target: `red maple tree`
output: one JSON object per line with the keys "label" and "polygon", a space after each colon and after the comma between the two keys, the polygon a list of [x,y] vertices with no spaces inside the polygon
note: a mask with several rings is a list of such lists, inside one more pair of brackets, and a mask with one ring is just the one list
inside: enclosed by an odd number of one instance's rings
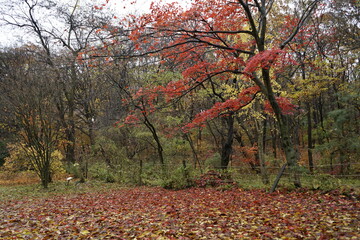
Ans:
{"label": "red maple tree", "polygon": [[[215,103],[213,107],[198,114],[185,128],[201,126],[204,121],[220,116],[230,116],[248,104],[254,99],[256,94],[261,93],[267,100],[266,109],[271,109],[277,120],[282,142],[282,147],[285,153],[288,165],[296,170],[297,160],[296,152],[290,137],[286,118],[294,109],[295,105],[291,104],[291,100],[277,96],[273,87],[271,69],[279,70],[282,66],[282,58],[286,53],[286,47],[296,36],[302,28],[307,18],[317,6],[319,0],[312,1],[304,10],[299,18],[293,21],[292,30],[287,35],[272,41],[267,38],[268,25],[272,22],[268,19],[273,2],[253,0],[249,1],[240,0],[236,1],[222,0],[194,0],[190,7],[185,9],[175,3],[161,4],[152,2],[150,12],[139,16],[129,15],[121,21],[122,27],[128,30],[128,39],[132,41],[134,48],[133,57],[139,57],[147,55],[157,59],[162,63],[176,63],[183,76],[181,80],[171,82],[165,86],[156,87],[150,90],[150,94],[137,93],[151,108],[154,97],[160,95],[164,96],[168,101],[183,96],[207,83],[211,84],[215,81],[222,81],[226,83],[237,81],[246,82],[247,87],[240,92],[237,97],[228,99],[221,97],[222,101]],[[301,186],[295,170],[294,185]],[[232,139],[231,126],[234,123],[230,121],[228,139]]]}

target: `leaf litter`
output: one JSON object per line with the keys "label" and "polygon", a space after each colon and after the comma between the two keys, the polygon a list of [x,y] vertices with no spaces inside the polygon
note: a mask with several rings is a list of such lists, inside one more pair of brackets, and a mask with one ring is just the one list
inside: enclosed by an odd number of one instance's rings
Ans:
{"label": "leaf litter", "polygon": [[212,188],[194,188],[176,191],[154,188],[139,187],[126,189],[110,190],[106,192],[59,196],[48,198],[13,200],[4,201],[0,202],[0,239],[360,239],[360,205],[359,201],[348,199],[341,195],[323,194],[316,192],[278,192],[270,194],[262,190],[248,190],[234,189],[222,191]]}

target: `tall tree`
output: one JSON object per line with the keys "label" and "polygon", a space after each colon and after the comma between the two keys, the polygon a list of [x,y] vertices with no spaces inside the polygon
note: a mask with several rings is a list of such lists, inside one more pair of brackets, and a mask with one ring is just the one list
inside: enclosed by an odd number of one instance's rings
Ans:
{"label": "tall tree", "polygon": [[[249,81],[254,85],[240,92],[237,99],[228,99],[222,103],[215,104],[211,109],[202,112],[193,120],[191,127],[200,124],[205,120],[213,118],[222,114],[226,116],[239,110],[253,100],[255,95],[260,92],[266,97],[276,117],[281,138],[282,145],[288,165],[293,171],[294,186],[300,186],[300,180],[296,170],[297,166],[297,154],[291,139],[287,113],[283,110],[291,105],[283,106],[288,101],[281,101],[274,90],[272,75],[270,69],[278,64],[277,60],[283,53],[287,46],[298,33],[308,17],[315,8],[319,0],[311,1],[304,9],[296,25],[292,27],[291,33],[285,38],[280,40],[278,45],[274,47],[273,42],[267,38],[267,30],[271,20],[268,15],[276,1],[246,1],[240,0],[236,1],[218,0],[204,1],[194,1],[188,9],[183,9],[174,3],[161,5],[152,3],[151,12],[138,17],[132,16],[128,19],[126,27],[131,30],[129,37],[134,42],[138,56],[145,54],[151,54],[160,58],[180,63],[183,70],[183,78],[177,84],[175,88],[173,82],[168,85],[162,93],[178,92],[177,97],[199,87],[215,78],[226,81],[235,78],[235,81]],[[147,45],[151,38],[152,46]]]}
{"label": "tall tree", "polygon": [[53,103],[56,90],[55,76],[47,64],[42,63],[42,59],[37,58],[39,49],[33,46],[29,49],[11,50],[1,54],[0,61],[1,71],[0,77],[1,79],[0,88],[4,94],[1,97],[1,102],[7,103],[7,108],[11,110],[11,118],[7,119],[15,124],[19,136],[18,141],[23,144],[27,159],[32,167],[38,175],[44,188],[46,188],[51,181],[53,157],[52,155],[58,146],[61,138],[63,137],[60,124],[56,115],[56,110]]}
{"label": "tall tree", "polygon": [[[20,29],[26,31],[43,50],[41,54],[44,62],[49,65],[56,77],[57,81],[58,91],[54,93],[56,97],[55,102],[58,112],[58,116],[65,131],[66,139],[64,147],[66,155],[66,161],[69,163],[74,163],[76,159],[77,129],[84,130],[85,125],[87,129],[86,132],[92,143],[93,135],[92,131],[95,115],[94,101],[96,100],[94,88],[93,80],[87,73],[89,65],[83,64],[80,60],[83,53],[86,49],[95,44],[100,44],[105,37],[101,32],[97,31],[105,26],[111,17],[104,17],[102,13],[95,10],[91,5],[83,6],[79,0],[75,0],[69,3],[60,3],[53,1],[49,1],[17,0],[19,1],[3,4],[1,22]],[[86,87],[83,86],[86,81]]]}

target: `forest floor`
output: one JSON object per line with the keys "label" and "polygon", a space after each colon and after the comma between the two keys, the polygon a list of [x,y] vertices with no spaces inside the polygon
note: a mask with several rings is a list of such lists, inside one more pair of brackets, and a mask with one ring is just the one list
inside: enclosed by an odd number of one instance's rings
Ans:
{"label": "forest floor", "polygon": [[326,192],[303,190],[293,191],[277,191],[271,194],[263,190],[244,190],[237,188],[222,190],[211,188],[191,188],[177,191],[160,188],[140,187],[131,188],[94,186],[89,191],[86,187],[63,186],[61,191],[53,190],[41,191],[33,185],[28,186],[0,187],[0,239],[360,239],[360,200],[354,197],[334,192]]}

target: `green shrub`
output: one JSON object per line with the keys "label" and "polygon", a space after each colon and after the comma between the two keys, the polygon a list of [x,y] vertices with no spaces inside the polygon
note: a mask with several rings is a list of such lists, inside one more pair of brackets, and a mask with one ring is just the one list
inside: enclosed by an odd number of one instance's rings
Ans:
{"label": "green shrub", "polygon": [[163,168],[158,164],[145,164],[143,167],[142,175],[141,173],[142,184],[150,186],[159,186],[168,189],[175,189],[175,190],[187,188],[192,186],[193,184],[192,178],[193,174],[192,168],[188,167],[180,166],[172,170],[168,167]]}
{"label": "green shrub", "polygon": [[326,190],[330,190],[338,188],[341,184],[341,180],[331,175],[327,174],[317,174],[319,175],[314,175],[311,182],[311,188],[317,190],[317,189]]}
{"label": "green shrub", "polygon": [[162,166],[159,164],[148,163],[144,163],[142,168],[142,172],[140,177],[141,179],[141,184],[152,186],[162,186],[165,178],[164,174],[165,174],[162,169]]}
{"label": "green shrub", "polygon": [[96,164],[92,164],[89,168],[89,173],[92,178],[100,180],[105,182],[112,183],[116,182],[116,178],[114,172],[117,170],[111,169],[104,163],[94,163]]}
{"label": "green shrub", "polygon": [[177,168],[173,171],[169,173],[170,175],[165,178],[161,183],[161,187],[168,189],[173,189],[177,190],[187,188],[193,186],[193,182],[191,178],[191,169],[188,167],[184,167],[182,166]]}
{"label": "green shrub", "polygon": [[75,164],[66,164],[66,172],[71,175],[75,178],[79,178],[79,179],[83,178],[83,175],[82,174],[80,165],[77,163],[73,163]]}
{"label": "green shrub", "polygon": [[221,157],[219,153],[214,153],[216,154],[213,154],[210,158],[206,159],[205,164],[206,168],[210,169],[208,170],[219,169],[221,166]]}
{"label": "green shrub", "polygon": [[6,144],[1,141],[0,142],[0,167],[3,166],[4,162],[5,164],[5,158],[9,156],[9,152],[6,146]]}

